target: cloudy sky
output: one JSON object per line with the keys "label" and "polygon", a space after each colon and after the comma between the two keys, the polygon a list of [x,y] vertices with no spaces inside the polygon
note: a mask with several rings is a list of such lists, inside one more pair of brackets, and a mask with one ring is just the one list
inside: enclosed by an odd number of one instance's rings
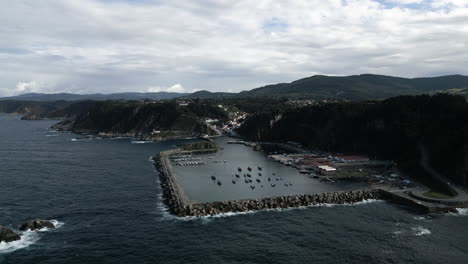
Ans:
{"label": "cloudy sky", "polygon": [[223,0],[30,0],[2,1],[0,12],[0,97],[29,92],[44,92],[105,93],[131,91],[147,92],[156,91],[186,92],[204,89],[212,91],[240,91],[271,83],[288,82],[314,74],[343,75],[370,73],[409,77],[454,74],[468,74],[468,0]]}

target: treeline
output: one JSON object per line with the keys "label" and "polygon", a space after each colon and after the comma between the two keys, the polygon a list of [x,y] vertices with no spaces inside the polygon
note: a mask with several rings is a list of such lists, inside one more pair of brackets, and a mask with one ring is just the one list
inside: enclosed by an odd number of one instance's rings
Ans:
{"label": "treeline", "polygon": [[212,132],[203,122],[203,118],[215,118],[222,119],[227,117],[227,114],[218,107],[213,105],[209,105],[205,102],[192,102],[187,106],[179,106],[176,101],[162,101],[154,103],[144,103],[136,101],[106,101],[104,102],[95,102],[94,106],[87,111],[77,116],[76,118],[59,123],[55,127],[61,129],[84,133],[106,133],[120,135],[129,135],[143,137],[155,131],[159,131],[163,133],[170,131],[180,133],[187,136],[194,134],[212,134]]}
{"label": "treeline", "polygon": [[48,118],[52,119],[63,118],[72,118],[86,111],[95,105],[96,101],[87,100],[78,102],[74,101],[29,101],[7,100],[0,100],[0,113],[14,114],[18,114],[23,115],[23,119],[43,119]]}
{"label": "treeline", "polygon": [[42,114],[49,113],[65,107],[69,105],[70,103],[66,101],[43,102],[33,101],[4,100],[3,100],[0,100],[0,113],[15,114],[22,114],[24,115],[33,113]]}
{"label": "treeline", "polygon": [[262,113],[251,116],[238,131],[243,137],[251,140],[268,141],[295,141],[311,147],[315,147],[327,151],[345,153],[358,153],[367,154],[375,158],[396,160],[405,170],[416,173],[420,172],[419,163],[421,155],[420,146],[424,146],[428,151],[430,163],[438,172],[462,185],[468,186],[468,106],[465,97],[439,94],[432,96],[425,95],[417,96],[401,96],[378,102],[339,103],[292,109],[278,113]]}

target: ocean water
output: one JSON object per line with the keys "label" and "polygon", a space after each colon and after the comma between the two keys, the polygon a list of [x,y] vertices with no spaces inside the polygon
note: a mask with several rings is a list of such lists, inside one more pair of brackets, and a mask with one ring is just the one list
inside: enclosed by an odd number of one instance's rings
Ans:
{"label": "ocean water", "polygon": [[171,148],[182,141],[173,141],[158,143],[139,143],[131,139],[73,140],[77,135],[49,130],[54,121],[21,121],[18,116],[0,115],[0,224],[16,230],[25,221],[37,218],[54,220],[59,225],[57,229],[23,233],[22,240],[10,244],[0,243],[0,263],[20,264],[25,263],[256,263],[468,263],[468,211],[464,209],[456,214],[421,215],[410,208],[383,201],[367,201],[355,205],[325,206],[235,214],[197,218],[178,218],[168,214],[161,201],[161,190],[153,167],[148,157],[162,150]]}

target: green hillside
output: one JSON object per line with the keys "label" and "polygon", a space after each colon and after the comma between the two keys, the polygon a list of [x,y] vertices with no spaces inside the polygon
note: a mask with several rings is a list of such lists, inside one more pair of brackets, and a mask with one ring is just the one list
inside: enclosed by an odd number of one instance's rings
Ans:
{"label": "green hillside", "polygon": [[318,75],[298,80],[291,83],[283,83],[261,87],[253,90],[241,92],[238,96],[273,96],[300,97],[328,98],[354,100],[383,99],[400,95],[414,95],[464,87],[468,87],[468,76],[455,75],[447,76],[424,78],[416,78],[412,79],[379,75],[364,74],[359,75],[340,77],[326,76]]}

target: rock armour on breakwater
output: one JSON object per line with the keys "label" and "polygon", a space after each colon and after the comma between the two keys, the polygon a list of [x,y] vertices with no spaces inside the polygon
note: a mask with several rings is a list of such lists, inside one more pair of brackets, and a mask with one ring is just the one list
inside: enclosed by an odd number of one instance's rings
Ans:
{"label": "rock armour on breakwater", "polygon": [[380,190],[371,189],[369,190],[362,190],[335,192],[281,196],[252,199],[222,201],[199,203],[194,203],[188,200],[179,184],[178,184],[171,166],[168,156],[179,152],[179,149],[162,152],[153,158],[156,168],[160,174],[160,179],[163,192],[163,199],[170,212],[178,216],[200,216],[213,215],[231,212],[240,212],[281,208],[287,208],[325,204],[350,204],[370,199],[381,199],[382,197]]}

